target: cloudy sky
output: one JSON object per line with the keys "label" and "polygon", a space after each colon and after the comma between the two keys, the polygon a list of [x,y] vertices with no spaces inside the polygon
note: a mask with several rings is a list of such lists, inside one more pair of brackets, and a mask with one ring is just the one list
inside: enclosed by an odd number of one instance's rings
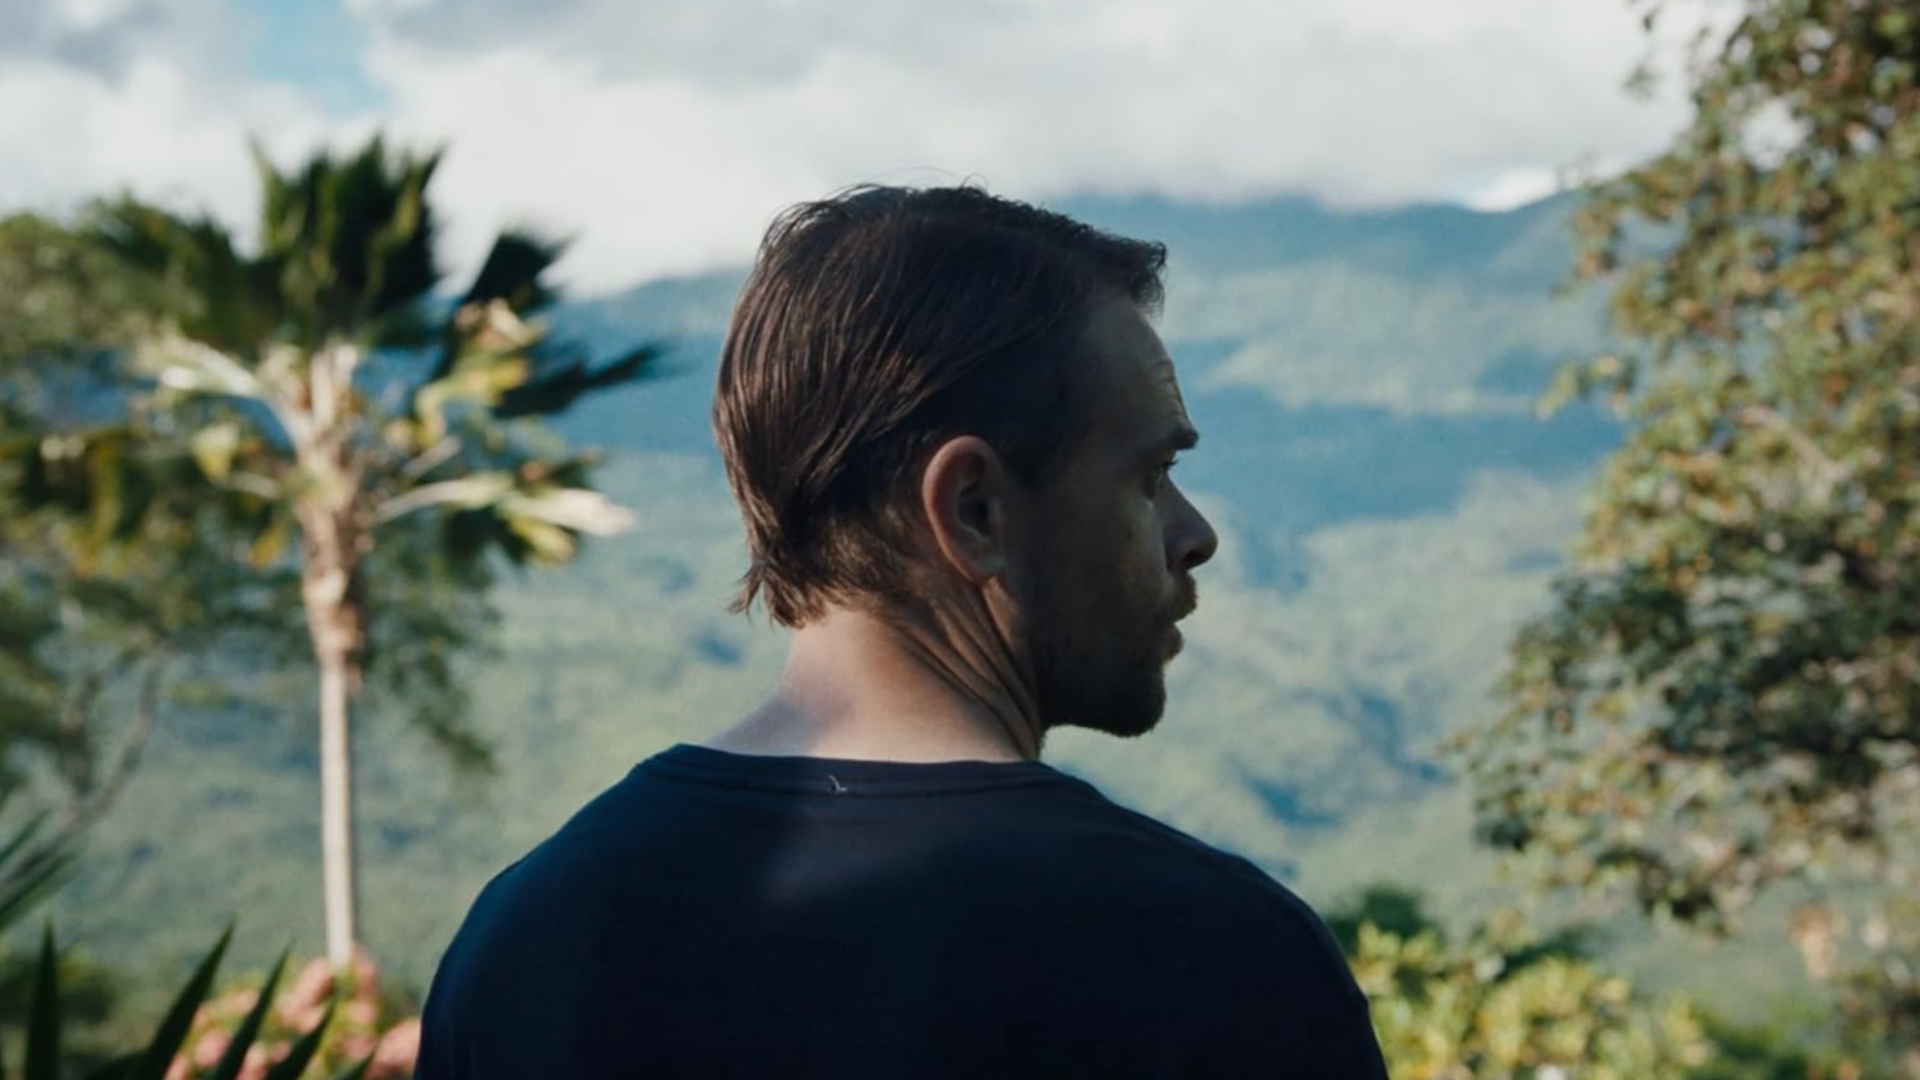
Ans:
{"label": "cloudy sky", "polygon": [[435,190],[448,224],[449,261],[462,263],[502,224],[530,224],[577,237],[565,275],[585,291],[745,259],[768,218],[782,205],[856,182],[982,181],[995,191],[1039,200],[1084,190],[1226,200],[1299,192],[1355,207],[1434,199],[1498,208],[1545,194],[1568,169],[1616,167],[1658,148],[1685,115],[1674,94],[1635,101],[1621,83],[1645,47],[1636,10],[1620,0],[0,0],[0,209],[67,210],[86,197],[122,188],[244,225],[254,210],[245,138],[256,136],[282,161],[384,129],[411,144],[448,148]]}

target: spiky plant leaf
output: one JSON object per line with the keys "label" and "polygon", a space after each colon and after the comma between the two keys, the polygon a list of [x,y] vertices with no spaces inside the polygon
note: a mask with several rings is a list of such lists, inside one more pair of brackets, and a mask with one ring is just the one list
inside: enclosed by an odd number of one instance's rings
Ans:
{"label": "spiky plant leaf", "polygon": [[248,1052],[257,1040],[266,1014],[273,1002],[273,996],[284,970],[288,953],[283,952],[271,970],[264,983],[259,989],[256,1001],[233,1034],[225,1051],[205,1080],[236,1080],[244,1064]]}
{"label": "spiky plant leaf", "polygon": [[[50,815],[45,811],[31,818],[4,842],[0,842],[0,867],[4,867],[24,849],[44,827]],[[0,789],[0,809],[4,809],[6,802],[13,796],[10,790]]]}
{"label": "spiky plant leaf", "polygon": [[33,846],[50,818],[43,814],[32,819],[0,847],[0,931],[4,929],[23,915],[55,888],[72,866],[74,853],[58,846]]}
{"label": "spiky plant leaf", "polygon": [[32,1000],[30,1006],[23,1069],[23,1080],[58,1080],[61,1037],[61,1005],[59,999],[58,957],[51,925],[44,927]]}
{"label": "spiky plant leaf", "polygon": [[299,1080],[318,1052],[333,1015],[333,1006],[330,1004],[312,1029],[294,1042],[286,1058],[269,1069],[263,1080]]}
{"label": "spiky plant leaf", "polygon": [[123,1055],[112,1059],[86,1075],[85,1080],[125,1080],[140,1060],[140,1055],[136,1053]]}
{"label": "spiky plant leaf", "polygon": [[164,1080],[169,1067],[189,1032],[195,1014],[208,997],[220,963],[232,939],[233,927],[230,923],[210,953],[205,957],[188,982],[180,990],[166,1016],[139,1059],[128,1073],[128,1080]]}

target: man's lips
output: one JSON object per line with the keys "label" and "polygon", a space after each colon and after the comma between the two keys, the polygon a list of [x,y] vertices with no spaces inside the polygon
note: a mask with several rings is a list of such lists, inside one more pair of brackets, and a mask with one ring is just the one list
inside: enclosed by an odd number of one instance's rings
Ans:
{"label": "man's lips", "polygon": [[1180,588],[1179,600],[1167,625],[1167,655],[1169,659],[1181,651],[1184,641],[1184,636],[1176,624],[1191,615],[1197,609],[1197,592],[1189,581]]}
{"label": "man's lips", "polygon": [[1175,621],[1168,623],[1167,636],[1169,644],[1167,654],[1170,658],[1180,652],[1184,643],[1184,635],[1175,623],[1193,612],[1190,605],[1186,611],[1176,617]]}
{"label": "man's lips", "polygon": [[1178,622],[1193,614],[1197,607],[1197,591],[1190,582],[1181,587],[1179,600],[1172,621]]}

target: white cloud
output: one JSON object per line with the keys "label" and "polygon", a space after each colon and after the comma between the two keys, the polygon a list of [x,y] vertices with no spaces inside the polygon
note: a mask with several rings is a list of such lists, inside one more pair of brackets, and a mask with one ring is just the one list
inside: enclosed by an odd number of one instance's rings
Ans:
{"label": "white cloud", "polygon": [[297,88],[250,77],[238,46],[252,28],[244,13],[219,0],[54,0],[48,7],[32,3],[10,8],[0,22],[0,62],[0,162],[0,213],[22,208],[66,214],[88,199],[125,190],[186,211],[206,210],[244,230],[251,220],[257,196],[246,140],[254,136],[276,155],[301,152],[351,127],[325,114]]}
{"label": "white cloud", "polygon": [[566,267],[588,288],[746,257],[761,225],[779,206],[858,181],[978,177],[1000,192],[1042,198],[1079,190],[1152,191],[1213,200],[1304,190],[1348,206],[1440,198],[1471,190],[1481,205],[1507,205],[1552,190],[1548,177],[1593,158],[1632,160],[1658,147],[1682,116],[1676,102],[1634,103],[1620,87],[1642,44],[1634,12],[1605,0],[1314,0],[1282,6],[1255,0],[978,0],[908,5],[890,0],[709,0],[700,6],[576,0],[549,9],[526,0],[483,0],[458,7],[421,3],[405,14],[372,17],[378,39],[372,67],[405,131],[451,140],[443,192],[459,210],[464,242],[521,211],[581,237]]}
{"label": "white cloud", "polygon": [[1535,166],[1511,170],[1500,174],[1489,182],[1470,189],[1461,201],[1473,209],[1489,212],[1505,211],[1546,198],[1564,189],[1561,170]]}
{"label": "white cloud", "polygon": [[8,65],[0,74],[0,100],[39,103],[38,107],[0,110],[0,158],[11,164],[0,176],[0,208],[29,207],[60,213],[72,210],[81,200],[126,189],[180,209],[216,208],[232,224],[249,220],[255,199],[252,169],[245,141],[250,134],[263,134],[270,149],[286,150],[321,139],[331,126],[290,92],[256,88],[242,102],[222,102],[211,97],[178,67],[159,61],[138,61],[113,78],[67,66],[28,61]]}
{"label": "white cloud", "polygon": [[[1460,196],[1499,206],[1543,189],[1543,178],[1586,160],[1634,160],[1660,145],[1682,117],[1676,94],[1650,106],[1628,100],[1620,84],[1641,49],[1638,21],[1624,0],[1223,0],[750,0],[341,0],[370,34],[365,73],[387,101],[379,120],[409,140],[450,148],[437,184],[455,262],[469,262],[493,229],[523,220],[580,238],[564,268],[587,289],[744,259],[778,207],[859,181],[940,182],[977,177],[999,192],[1040,199],[1087,189],[1225,199],[1304,191],[1350,206]],[[234,221],[252,208],[242,136],[261,131],[285,155],[368,128],[374,117],[330,118],[298,86],[265,86],[212,43],[232,43],[230,0],[48,0],[92,20],[86,41],[40,27],[39,55],[0,61],[0,206],[58,203],[118,186],[209,202]],[[104,69],[75,59],[121,27],[110,54],[133,59]]]}
{"label": "white cloud", "polygon": [[82,31],[98,29],[114,21],[125,17],[137,4],[139,0],[58,0],[55,6],[55,14],[65,26]]}

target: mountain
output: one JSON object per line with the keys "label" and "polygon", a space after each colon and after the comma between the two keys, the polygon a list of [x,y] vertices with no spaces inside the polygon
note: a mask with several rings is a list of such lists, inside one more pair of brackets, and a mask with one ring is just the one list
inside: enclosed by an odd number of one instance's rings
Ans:
{"label": "mountain", "polygon": [[[1487,709],[1510,633],[1545,601],[1594,467],[1621,438],[1609,418],[1579,407],[1542,422],[1531,409],[1557,363],[1608,346],[1598,296],[1555,297],[1569,258],[1565,199],[1493,215],[1440,206],[1345,214],[1292,198],[1220,207],[1141,198],[1071,200],[1061,207],[1097,224],[1165,241],[1172,251],[1163,328],[1204,441],[1178,474],[1224,538],[1218,560],[1199,574],[1202,602],[1172,675],[1170,712],[1158,732],[1130,743],[1066,731],[1053,739],[1048,758],[1128,803],[1254,859],[1319,903],[1376,878],[1408,882],[1463,919],[1498,889],[1492,858],[1470,844],[1466,799],[1438,745]],[[490,781],[461,780],[388,716],[365,716],[359,740],[365,932],[374,953],[419,988],[478,886],[646,754],[717,728],[758,700],[783,657],[780,635],[724,611],[745,556],[708,430],[708,407],[717,348],[742,271],[654,282],[555,312],[557,332],[600,347],[653,338],[672,344],[662,377],[577,409],[560,425],[568,438],[612,453],[604,481],[640,518],[635,533],[594,545],[579,567],[509,580],[500,656],[471,668],[477,725],[498,742],[502,772]],[[203,947],[231,911],[249,912],[240,937],[260,958],[283,943],[260,935],[287,926],[307,951],[320,945],[316,757],[307,676],[287,674],[285,708],[251,716],[175,711],[59,906],[65,934],[102,954],[181,959]],[[1642,944],[1641,958],[1676,969],[1690,953]]]}

